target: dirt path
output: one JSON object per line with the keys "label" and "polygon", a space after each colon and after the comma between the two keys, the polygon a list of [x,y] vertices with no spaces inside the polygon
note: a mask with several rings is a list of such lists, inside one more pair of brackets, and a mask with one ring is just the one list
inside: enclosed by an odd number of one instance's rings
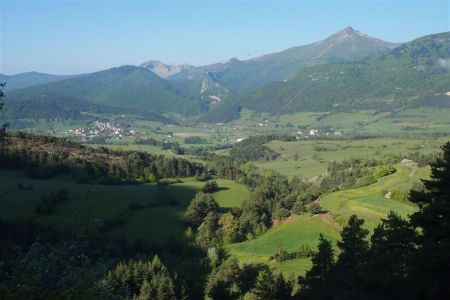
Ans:
{"label": "dirt path", "polygon": [[326,215],[328,214],[322,213],[318,215],[321,221],[328,225],[333,226],[339,229],[342,229],[342,227],[341,227],[335,223],[329,220]]}

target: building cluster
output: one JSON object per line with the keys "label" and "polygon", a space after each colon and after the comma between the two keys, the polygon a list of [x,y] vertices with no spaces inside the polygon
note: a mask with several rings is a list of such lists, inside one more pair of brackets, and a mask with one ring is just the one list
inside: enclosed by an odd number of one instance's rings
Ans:
{"label": "building cluster", "polygon": [[109,122],[95,121],[92,126],[86,127],[81,127],[73,129],[68,129],[68,135],[72,135],[77,137],[84,141],[89,141],[98,138],[121,139],[125,136],[135,136],[135,130],[127,130],[122,127],[118,124],[116,124]]}
{"label": "building cluster", "polygon": [[322,136],[329,137],[342,137],[343,134],[342,131],[332,129],[332,128],[321,129],[317,128],[309,128],[311,129],[297,131],[296,138],[298,139],[302,139],[310,137],[324,137]]}

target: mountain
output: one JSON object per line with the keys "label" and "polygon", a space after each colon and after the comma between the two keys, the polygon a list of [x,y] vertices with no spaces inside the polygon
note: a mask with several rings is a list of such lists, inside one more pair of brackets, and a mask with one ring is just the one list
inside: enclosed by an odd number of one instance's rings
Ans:
{"label": "mountain", "polygon": [[157,75],[162,78],[166,78],[172,75],[176,74],[185,70],[188,70],[193,68],[193,66],[188,64],[181,64],[171,65],[165,64],[159,61],[153,60],[141,64],[139,67],[145,68],[151,71]]}
{"label": "mountain", "polygon": [[142,115],[169,112],[190,115],[200,113],[200,106],[198,102],[188,100],[179,95],[176,91],[168,82],[146,69],[133,66],[123,66],[73,78],[66,79],[42,85],[12,91],[7,94],[9,103],[35,101],[35,109],[39,109],[39,103],[45,106],[59,99],[73,102],[88,103],[104,109],[113,110],[119,113],[130,113]]}
{"label": "mountain", "polygon": [[406,106],[443,106],[450,107],[450,32],[423,37],[402,45],[388,52],[360,62],[327,64],[314,66],[300,70],[290,80],[271,83],[259,88],[242,93],[217,107],[203,119],[215,122],[230,118],[234,118],[241,107],[272,113],[288,113],[300,111],[329,111],[359,109],[389,110]]}
{"label": "mountain", "polygon": [[186,98],[193,101],[197,101],[201,104],[204,109],[208,110],[214,107],[222,102],[227,100],[230,96],[235,95],[234,91],[227,88],[214,73],[207,73],[200,76],[196,76],[194,79],[186,81],[171,81],[171,84],[176,88],[178,92]]}
{"label": "mountain", "polygon": [[238,91],[242,91],[262,86],[270,82],[288,80],[297,73],[300,68],[329,63],[336,63],[363,60],[373,55],[387,52],[399,44],[386,42],[369,36],[358,31],[350,27],[347,27],[322,41],[307,45],[291,48],[281,52],[266,55],[256,58],[244,61],[240,61],[237,59],[232,59],[222,64],[216,64],[188,69],[174,75],[169,76],[169,80],[178,81],[186,81],[195,80],[207,73],[213,73],[227,88]]}
{"label": "mountain", "polygon": [[6,82],[5,91],[9,91],[11,90],[33,86],[52,82],[72,77],[74,77],[69,75],[57,75],[49,74],[34,72],[27,72],[14,75],[8,75],[0,74],[0,82]]}

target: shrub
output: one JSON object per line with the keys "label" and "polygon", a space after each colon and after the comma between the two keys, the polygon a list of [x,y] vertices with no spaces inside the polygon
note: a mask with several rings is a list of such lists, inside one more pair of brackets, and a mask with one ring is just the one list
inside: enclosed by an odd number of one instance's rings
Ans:
{"label": "shrub", "polygon": [[396,169],[391,165],[386,165],[378,168],[374,171],[373,175],[376,179],[392,174],[396,172]]}
{"label": "shrub", "polygon": [[406,202],[409,200],[409,194],[410,193],[397,190],[392,190],[391,193],[390,198],[397,201]]}
{"label": "shrub", "polygon": [[206,182],[202,189],[203,192],[206,193],[212,193],[218,190],[218,185],[216,181],[209,181],[207,182]]}
{"label": "shrub", "polygon": [[48,215],[52,214],[57,205],[62,202],[68,200],[69,196],[68,190],[66,189],[61,189],[56,192],[57,193],[52,193],[49,195],[42,194],[41,197],[40,201],[36,204],[35,212],[38,214],[44,215]]}
{"label": "shrub", "polygon": [[372,175],[366,175],[368,176],[364,176],[360,178],[359,178],[355,186],[356,187],[362,187],[370,185],[377,182],[376,178]]}
{"label": "shrub", "polygon": [[307,208],[309,212],[313,215],[320,214],[322,210],[321,206],[318,203],[314,202],[310,204]]}

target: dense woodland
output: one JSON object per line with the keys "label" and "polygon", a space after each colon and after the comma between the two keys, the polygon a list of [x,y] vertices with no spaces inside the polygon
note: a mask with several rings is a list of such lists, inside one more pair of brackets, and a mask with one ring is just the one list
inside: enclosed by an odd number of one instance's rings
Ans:
{"label": "dense woodland", "polygon": [[167,158],[161,155],[154,155],[142,152],[131,152],[115,151],[104,148],[95,149],[62,139],[44,136],[39,136],[20,132],[8,134],[5,138],[0,149],[0,166],[4,168],[14,168],[25,169],[27,177],[44,179],[60,174],[71,174],[77,182],[94,182],[106,184],[135,181],[147,182],[162,178],[190,177],[205,172],[204,166],[179,158]]}

